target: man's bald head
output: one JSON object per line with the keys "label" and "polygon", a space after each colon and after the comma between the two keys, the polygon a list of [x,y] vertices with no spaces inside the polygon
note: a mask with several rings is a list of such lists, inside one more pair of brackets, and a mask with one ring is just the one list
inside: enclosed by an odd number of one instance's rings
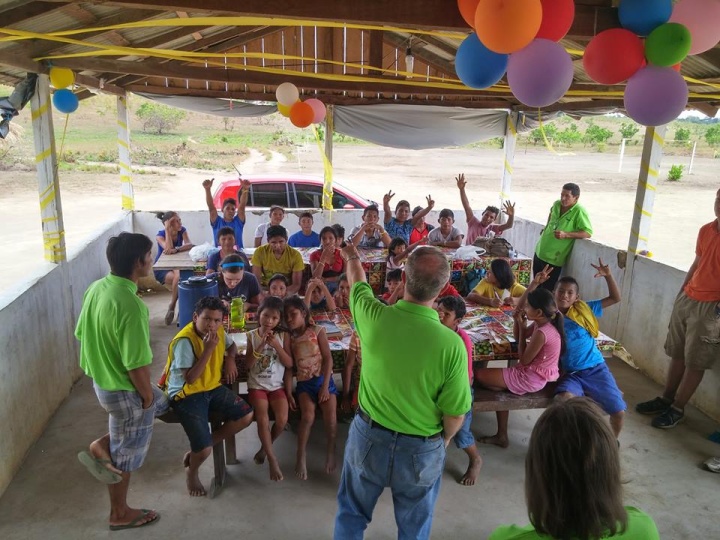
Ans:
{"label": "man's bald head", "polygon": [[430,246],[423,246],[414,250],[408,258],[404,271],[406,278],[405,289],[406,295],[419,302],[426,302],[434,299],[447,284],[450,277],[450,267],[447,259],[440,249]]}

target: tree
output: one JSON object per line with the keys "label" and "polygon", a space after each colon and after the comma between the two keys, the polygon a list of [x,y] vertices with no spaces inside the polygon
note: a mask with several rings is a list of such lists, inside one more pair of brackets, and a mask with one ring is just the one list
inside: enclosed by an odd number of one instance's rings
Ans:
{"label": "tree", "polygon": [[156,134],[160,134],[171,130],[178,126],[180,122],[186,118],[187,113],[183,110],[151,102],[144,102],[138,109],[135,114],[143,123],[143,132],[149,129]]}
{"label": "tree", "polygon": [[720,125],[716,125],[709,127],[705,134],[705,138],[708,144],[714,147],[720,145]]}
{"label": "tree", "polygon": [[577,125],[573,123],[566,128],[562,130],[557,134],[556,138],[559,143],[563,144],[570,145],[581,142],[583,137],[579,130],[578,131]]}
{"label": "tree", "polygon": [[583,138],[583,142],[587,144],[595,145],[600,144],[605,142],[612,137],[613,133],[609,129],[603,128],[595,124],[590,124],[586,130]]}
{"label": "tree", "polygon": [[622,138],[627,139],[632,139],[633,136],[638,133],[639,129],[638,125],[634,123],[627,123],[623,122],[619,130]]}
{"label": "tree", "polygon": [[549,140],[555,138],[557,134],[557,128],[552,124],[543,124],[542,128],[537,128],[532,130],[529,135],[534,145],[536,145],[544,141],[543,134],[543,130],[545,133],[545,137]]}
{"label": "tree", "polygon": [[686,142],[690,140],[691,132],[689,128],[685,128],[679,127],[675,132],[674,136],[674,140],[678,142]]}

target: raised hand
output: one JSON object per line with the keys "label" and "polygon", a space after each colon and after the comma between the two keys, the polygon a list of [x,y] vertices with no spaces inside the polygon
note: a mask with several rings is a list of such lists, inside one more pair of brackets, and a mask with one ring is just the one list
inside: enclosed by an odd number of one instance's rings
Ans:
{"label": "raised hand", "polygon": [[455,178],[458,189],[462,190],[465,189],[466,185],[465,176],[464,178],[464,173],[461,173]]}
{"label": "raised hand", "polygon": [[431,195],[426,196],[427,206],[428,207],[431,209],[434,207],[435,203],[436,202],[432,199]]}
{"label": "raised hand", "polygon": [[383,196],[383,203],[385,204],[389,204],[390,200],[394,197],[395,193],[394,193],[390,190],[388,193]]}
{"label": "raised hand", "polygon": [[553,269],[552,265],[546,265],[542,271],[535,274],[532,281],[536,286],[538,286],[545,282],[549,279]]}
{"label": "raised hand", "polygon": [[210,179],[207,179],[202,182],[202,185],[205,190],[210,190],[212,187],[214,180],[214,178]]}
{"label": "raised hand", "polygon": [[515,203],[511,203],[510,201],[506,201],[504,202],[503,203],[503,209],[502,209],[505,214],[509,216],[514,216],[515,212]]}
{"label": "raised hand", "polygon": [[240,185],[241,189],[248,189],[251,187],[251,183],[250,181],[246,179],[242,179]]}
{"label": "raised hand", "polygon": [[602,260],[599,258],[599,265],[590,264],[596,271],[595,278],[602,277],[606,277],[611,275],[610,269],[608,265],[603,264]]}
{"label": "raised hand", "polygon": [[352,242],[348,242],[345,247],[341,249],[341,255],[343,259],[347,262],[351,257],[358,257],[359,259],[359,254],[356,246]]}

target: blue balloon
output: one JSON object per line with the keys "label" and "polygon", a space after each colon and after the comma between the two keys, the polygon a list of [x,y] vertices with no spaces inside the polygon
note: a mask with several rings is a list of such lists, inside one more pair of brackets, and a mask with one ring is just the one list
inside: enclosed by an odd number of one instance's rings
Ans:
{"label": "blue balloon", "polygon": [[630,30],[640,36],[647,36],[657,27],[669,21],[672,11],[672,0],[621,0],[618,12],[621,25],[626,29]]}
{"label": "blue balloon", "polygon": [[473,32],[462,42],[457,51],[455,61],[455,69],[460,80],[468,87],[480,89],[491,87],[501,79],[507,70],[509,55],[496,53],[490,50],[482,44],[477,35]]}
{"label": "blue balloon", "polygon": [[62,113],[68,114],[76,111],[79,105],[79,101],[76,95],[70,89],[63,89],[59,90],[56,90],[52,99],[54,105],[57,110]]}

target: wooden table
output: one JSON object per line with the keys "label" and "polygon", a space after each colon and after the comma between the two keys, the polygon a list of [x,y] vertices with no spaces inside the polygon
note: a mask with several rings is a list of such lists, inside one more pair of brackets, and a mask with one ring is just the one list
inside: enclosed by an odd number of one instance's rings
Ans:
{"label": "wooden table", "polygon": [[206,261],[193,261],[190,256],[189,250],[171,254],[162,253],[153,266],[153,270],[180,270],[180,279],[185,280],[194,275],[205,275],[206,269]]}

